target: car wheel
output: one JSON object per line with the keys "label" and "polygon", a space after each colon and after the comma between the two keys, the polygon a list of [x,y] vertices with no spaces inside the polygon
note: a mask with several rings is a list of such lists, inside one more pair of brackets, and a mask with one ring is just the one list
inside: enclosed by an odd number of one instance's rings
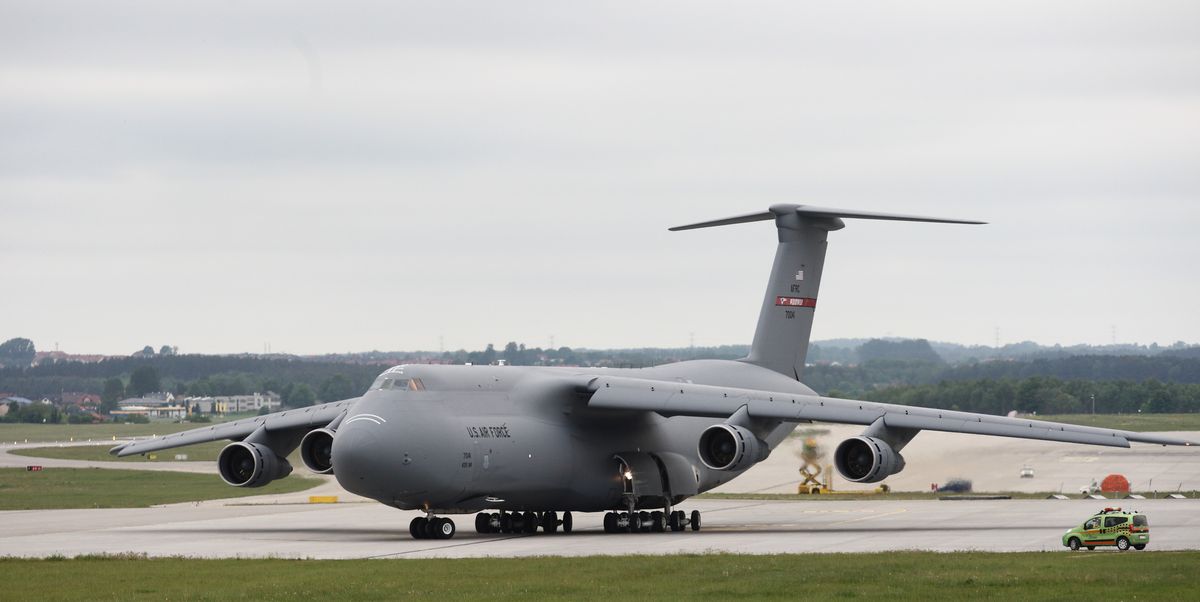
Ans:
{"label": "car wheel", "polygon": [[1119,537],[1116,542],[1116,547],[1121,551],[1125,551],[1129,549],[1130,543],[1128,539],[1124,537]]}
{"label": "car wheel", "polygon": [[1095,546],[1087,546],[1087,550],[1092,551],[1095,549]]}
{"label": "car wheel", "polygon": [[1068,543],[1068,547],[1073,551],[1078,551],[1080,548],[1080,540],[1074,537],[1069,539]]}
{"label": "car wheel", "polygon": [[1146,546],[1146,544],[1135,544],[1133,546],[1135,550],[1144,550]]}

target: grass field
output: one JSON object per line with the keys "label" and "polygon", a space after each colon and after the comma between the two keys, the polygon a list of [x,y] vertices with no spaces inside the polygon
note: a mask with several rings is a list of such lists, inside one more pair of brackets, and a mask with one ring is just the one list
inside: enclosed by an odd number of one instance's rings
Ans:
{"label": "grass field", "polygon": [[1200,431],[1200,413],[1189,413],[1187,414],[1098,414],[1094,415],[1088,414],[1052,415],[1036,416],[1037,419],[1083,425],[1137,431]]}
{"label": "grass field", "polygon": [[251,489],[228,486],[215,475],[157,471],[98,469],[47,468],[36,473],[20,468],[1,468],[0,473],[0,510],[56,509],[73,508],[132,508],[171,503],[297,492],[319,485],[321,480],[293,475],[260,488]]}
{"label": "grass field", "polygon": [[119,458],[107,452],[113,446],[112,442],[96,446],[92,445],[26,448],[8,450],[10,454],[30,457],[94,461],[141,462],[173,462],[177,454],[187,454],[187,461],[215,461],[222,448],[230,443],[224,440],[199,444],[142,455],[127,456]]}
{"label": "grass field", "polygon": [[40,424],[6,423],[0,424],[0,443],[8,443],[29,441],[33,442],[84,441],[90,439],[96,441],[110,441],[115,437],[129,437],[163,435],[208,425],[200,423],[185,423],[162,422],[145,424],[108,423],[98,424]]}
{"label": "grass field", "polygon": [[968,599],[1007,600],[1049,599],[1064,600],[1194,599],[1200,580],[1200,552],[960,553],[893,552],[872,554],[627,556],[563,558],[305,561],[232,559],[214,560],[85,557],[71,560],[0,559],[0,574],[5,574],[5,598],[16,600],[149,600],[172,599],[207,600],[398,600],[402,599],[579,600],[779,599],[951,600]]}
{"label": "grass field", "polygon": [[[0,424],[0,442],[32,442],[85,441],[89,439],[96,441],[111,441],[114,437],[127,437],[161,435],[201,427],[205,424],[160,422],[148,424],[93,424],[79,425],[57,424]],[[1039,419],[1085,425],[1144,431],[1181,430],[1200,431],[1200,413],[1187,414],[1155,414],[1097,415],[1083,414],[1038,416]],[[242,418],[248,416],[232,416],[226,418]]]}

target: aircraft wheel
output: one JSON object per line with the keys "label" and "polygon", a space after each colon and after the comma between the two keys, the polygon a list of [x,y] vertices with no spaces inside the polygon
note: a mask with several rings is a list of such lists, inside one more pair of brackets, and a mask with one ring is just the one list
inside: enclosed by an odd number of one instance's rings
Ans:
{"label": "aircraft wheel", "polygon": [[1128,539],[1124,537],[1119,537],[1116,542],[1116,547],[1121,551],[1127,551],[1130,547],[1130,543]]}
{"label": "aircraft wheel", "polygon": [[665,531],[665,525],[664,514],[660,511],[655,511],[651,513],[651,527],[653,532],[658,532],[660,533]]}
{"label": "aircraft wheel", "polygon": [[652,528],[651,516],[650,512],[645,511],[641,511],[638,513],[639,519],[639,531],[644,532],[650,532]]}
{"label": "aircraft wheel", "polygon": [[484,534],[491,533],[490,519],[490,515],[486,513],[478,513],[475,518],[475,528],[478,533]]}
{"label": "aircraft wheel", "polygon": [[637,532],[640,528],[639,521],[639,514],[635,512],[628,513],[622,512],[620,517],[627,519],[627,523],[625,531],[631,533]]}
{"label": "aircraft wheel", "polygon": [[682,511],[672,511],[669,516],[668,523],[669,527],[672,532],[678,532],[684,530],[681,523]]}
{"label": "aircraft wheel", "polygon": [[562,523],[562,529],[563,533],[568,534],[572,532],[573,526],[573,520],[572,515],[570,511],[563,512]]}
{"label": "aircraft wheel", "polygon": [[607,512],[604,516],[603,523],[604,533],[612,533],[616,532],[616,528],[617,518],[615,513],[611,512]]}
{"label": "aircraft wheel", "polygon": [[544,512],[542,519],[542,526],[545,533],[555,533],[558,529],[558,520],[557,513],[553,511]]}
{"label": "aircraft wheel", "polygon": [[503,516],[507,517],[507,525],[504,532],[510,534],[515,533],[519,533],[523,531],[523,516],[519,513],[510,513]]}
{"label": "aircraft wheel", "polygon": [[446,518],[436,518],[430,522],[433,532],[433,538],[438,539],[450,539],[456,534],[456,526],[453,520]]}
{"label": "aircraft wheel", "polygon": [[532,512],[526,512],[524,516],[524,533],[536,533],[538,526],[538,515]]}
{"label": "aircraft wheel", "polygon": [[693,510],[691,513],[691,529],[694,531],[699,531],[701,527],[701,513],[697,510]]}
{"label": "aircraft wheel", "polygon": [[421,539],[425,538],[425,527],[427,519],[423,517],[416,517],[411,521],[409,526],[410,534],[414,539]]}
{"label": "aircraft wheel", "polygon": [[423,534],[425,539],[435,539],[439,536],[437,535],[438,525],[438,518],[434,517],[427,520],[424,524]]}
{"label": "aircraft wheel", "polygon": [[495,533],[501,533],[501,521],[499,513],[492,513],[489,517],[489,526],[490,532]]}

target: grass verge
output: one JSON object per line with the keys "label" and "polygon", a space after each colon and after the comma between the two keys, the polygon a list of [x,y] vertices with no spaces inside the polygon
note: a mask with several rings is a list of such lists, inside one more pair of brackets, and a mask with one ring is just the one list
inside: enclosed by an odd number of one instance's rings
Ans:
{"label": "grass verge", "polygon": [[1162,431],[1200,431],[1200,413],[1174,414],[1078,414],[1037,416],[1032,418],[1049,421],[1116,429],[1147,432]]}
{"label": "grass verge", "polygon": [[113,446],[112,442],[98,446],[92,445],[9,449],[8,454],[38,458],[62,459],[87,461],[122,462],[174,462],[176,455],[182,454],[187,456],[187,461],[216,461],[218,454],[230,442],[222,440],[155,452],[149,454],[129,456],[119,458],[107,452]]}
{"label": "grass verge", "polygon": [[111,423],[95,424],[46,424],[0,423],[0,443],[29,442],[60,442],[93,440],[98,443],[124,437],[137,437],[168,434],[210,425],[203,423],[194,423],[157,422],[145,424]]}
{"label": "grass verge", "polygon": [[617,557],[370,560],[329,561],[148,559],[133,557],[83,557],[71,560],[0,559],[0,573],[14,577],[5,581],[5,597],[16,600],[149,600],[172,599],[211,600],[330,600],[465,599],[518,600],[567,599],[571,600],[792,599],[944,600],[963,599],[1012,600],[1045,599],[1192,599],[1199,584],[1200,552],[966,553],[891,552],[870,554],[621,556]]}
{"label": "grass verge", "polygon": [[265,487],[249,489],[228,486],[215,475],[172,472],[82,468],[49,468],[35,472],[20,468],[2,468],[0,472],[0,510],[62,509],[73,508],[137,508],[160,504],[299,492],[322,483],[319,479],[292,476],[271,483]]}

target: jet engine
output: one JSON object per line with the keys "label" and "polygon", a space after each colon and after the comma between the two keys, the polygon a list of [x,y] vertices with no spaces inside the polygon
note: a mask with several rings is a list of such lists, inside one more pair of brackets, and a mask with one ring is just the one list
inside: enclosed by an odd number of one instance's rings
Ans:
{"label": "jet engine", "polygon": [[839,444],[834,453],[834,461],[838,471],[846,479],[853,482],[875,483],[901,471],[905,465],[904,458],[887,443],[879,438],[866,436],[857,436],[848,439]]}
{"label": "jet engine", "polygon": [[700,436],[698,447],[699,456],[703,464],[710,469],[728,471],[738,471],[743,470],[766,458],[770,451],[769,446],[744,427],[723,423],[708,427]]}
{"label": "jet engine", "polygon": [[286,477],[293,469],[286,459],[278,456],[271,448],[259,443],[235,442],[223,448],[218,457],[217,463],[220,476],[229,485],[241,487],[261,487],[276,479]]}
{"label": "jet engine", "polygon": [[319,474],[333,474],[332,453],[334,431],[324,428],[309,431],[300,442],[300,456],[305,466],[310,470]]}

